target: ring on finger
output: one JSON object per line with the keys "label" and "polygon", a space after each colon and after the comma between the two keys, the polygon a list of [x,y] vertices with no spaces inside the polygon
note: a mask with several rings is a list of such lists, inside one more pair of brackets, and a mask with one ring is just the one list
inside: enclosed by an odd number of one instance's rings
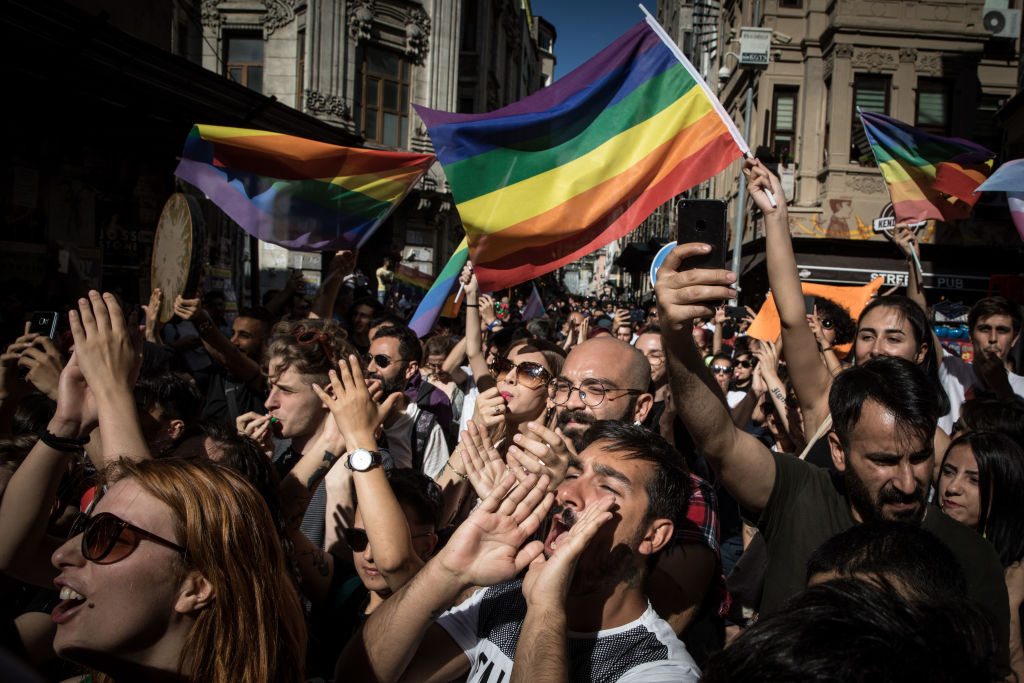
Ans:
{"label": "ring on finger", "polygon": [[494,410],[495,414],[500,414],[502,411],[502,406],[500,405],[496,405],[495,407],[494,405]]}

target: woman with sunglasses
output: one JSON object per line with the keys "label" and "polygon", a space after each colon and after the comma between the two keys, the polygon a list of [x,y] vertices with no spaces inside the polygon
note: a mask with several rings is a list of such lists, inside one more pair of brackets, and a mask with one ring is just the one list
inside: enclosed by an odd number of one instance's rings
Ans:
{"label": "woman with sunglasses", "polygon": [[52,563],[59,573],[54,582],[62,599],[51,615],[58,628],[53,644],[57,653],[94,671],[87,681],[301,681],[306,636],[300,601],[286,569],[284,555],[269,513],[259,494],[237,472],[213,463],[169,459],[114,463],[106,473],[108,488],[90,517],[83,519],[71,538],[53,553]]}

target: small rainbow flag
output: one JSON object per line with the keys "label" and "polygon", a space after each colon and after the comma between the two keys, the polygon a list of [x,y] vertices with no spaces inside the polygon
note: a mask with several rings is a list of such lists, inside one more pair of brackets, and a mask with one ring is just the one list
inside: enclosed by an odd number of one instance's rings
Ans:
{"label": "small rainbow flag", "polygon": [[977,197],[973,192],[990,175],[995,154],[981,145],[959,138],[946,138],[926,133],[891,117],[857,109],[871,148],[887,186],[897,221],[916,222],[931,219],[950,221],[968,217]]}
{"label": "small rainbow flag", "polygon": [[543,90],[502,109],[485,114],[455,114],[415,106],[426,126],[446,175],[468,238],[470,253],[482,291],[493,291],[518,284],[567,264],[632,231],[659,205],[726,168],[731,162],[749,150],[732,121],[697,72],[650,14],[642,21],[583,65]]}
{"label": "small rainbow flag", "polygon": [[445,313],[449,313],[454,305],[454,314],[446,317],[455,317],[458,312],[458,306],[453,304],[452,300],[457,292],[457,285],[459,277],[469,257],[468,241],[464,237],[451,257],[420,303],[409,322],[409,326],[419,337],[423,337],[430,333],[443,309]]}
{"label": "small rainbow flag", "polygon": [[399,264],[394,270],[394,278],[398,287],[413,291],[417,296],[421,296],[429,290],[434,281],[433,277],[414,268]]}
{"label": "small rainbow flag", "polygon": [[187,138],[175,175],[200,189],[245,231],[261,240],[296,250],[339,250],[361,246],[395,208],[434,161],[433,155],[400,153],[343,147],[274,132],[195,124]]}

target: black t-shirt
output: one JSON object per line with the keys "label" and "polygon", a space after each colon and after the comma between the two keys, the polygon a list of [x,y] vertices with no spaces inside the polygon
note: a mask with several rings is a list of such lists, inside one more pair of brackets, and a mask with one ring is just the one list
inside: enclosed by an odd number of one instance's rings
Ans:
{"label": "black t-shirt", "polygon": [[369,592],[362,583],[349,558],[334,555],[334,572],[328,592],[323,601],[313,605],[309,626],[309,641],[307,649],[307,678],[321,677],[328,680],[333,679],[337,659],[347,643],[368,617],[365,611],[369,598]]}
{"label": "black t-shirt", "polygon": [[[805,588],[807,562],[813,552],[829,538],[850,528],[856,523],[840,477],[791,455],[774,453],[776,472],[775,483],[768,503],[756,524],[764,536],[768,551],[768,560],[760,611],[768,613]],[[999,645],[999,664],[1008,665],[1009,619],[1008,596],[1001,566],[993,546],[979,534],[943,514],[935,505],[929,505],[922,526],[945,543],[960,563],[968,584],[968,596],[991,620]]]}
{"label": "black t-shirt", "polygon": [[211,419],[226,423],[234,427],[236,418],[240,415],[249,412],[263,412],[266,395],[261,391],[254,391],[242,380],[219,366],[215,366],[210,372],[204,407],[201,416],[203,420]]}

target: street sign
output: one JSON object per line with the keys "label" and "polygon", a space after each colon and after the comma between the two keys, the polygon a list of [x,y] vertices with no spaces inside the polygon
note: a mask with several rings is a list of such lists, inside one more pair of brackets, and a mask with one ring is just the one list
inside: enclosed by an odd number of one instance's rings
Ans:
{"label": "street sign", "polygon": [[740,47],[739,60],[741,66],[754,66],[767,67],[773,30],[769,28],[760,28],[742,27],[740,33]]}
{"label": "street sign", "polygon": [[[877,233],[894,230],[896,221],[894,215],[894,210],[891,202],[884,206],[879,218],[873,220],[873,230]],[[907,223],[908,227],[916,232],[918,230],[927,225],[927,221],[919,221],[921,222]]]}
{"label": "street sign", "polygon": [[655,256],[652,262],[650,273],[650,279],[653,287],[656,283],[657,275],[656,274],[657,270],[665,260],[669,251],[677,245],[677,241],[672,241],[661,248]]}

